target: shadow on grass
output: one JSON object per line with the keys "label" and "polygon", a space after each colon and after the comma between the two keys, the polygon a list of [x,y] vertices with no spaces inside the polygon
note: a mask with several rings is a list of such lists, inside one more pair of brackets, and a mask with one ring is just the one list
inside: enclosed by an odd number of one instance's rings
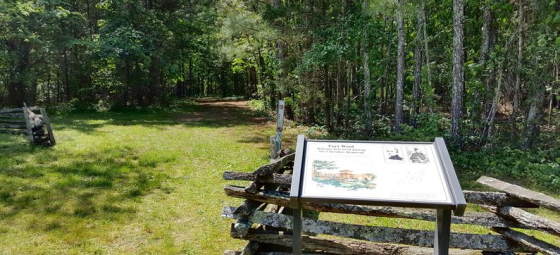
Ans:
{"label": "shadow on grass", "polygon": [[7,151],[14,150],[13,145],[27,142],[27,141],[23,135],[4,134],[0,134],[0,150],[5,150]]}
{"label": "shadow on grass", "polygon": [[127,203],[160,188],[163,180],[168,178],[163,172],[153,170],[161,163],[168,162],[174,158],[156,158],[150,157],[143,161],[134,150],[125,146],[120,146],[92,152],[68,155],[64,155],[64,159],[58,159],[59,155],[48,149],[32,152],[31,160],[21,155],[0,160],[0,218],[12,217],[23,211],[37,215],[56,215],[66,217],[89,217],[119,213],[134,213],[133,204]]}
{"label": "shadow on grass", "polygon": [[[156,151],[145,152],[142,147],[137,149],[124,145],[107,145],[101,148],[93,148],[88,151],[56,149],[28,145],[23,136],[0,135],[0,219],[14,219],[19,215],[33,215],[32,220],[24,220],[32,227],[48,231],[65,227],[64,220],[57,220],[45,223],[33,223],[45,217],[52,217],[60,219],[110,219],[124,215],[134,215],[136,202],[141,197],[159,190],[170,192],[169,188],[162,184],[170,178],[158,168],[161,164],[177,160],[172,156]],[[54,117],[53,124],[56,133],[66,129],[94,135],[103,131],[105,125],[127,126],[137,125],[145,127],[165,129],[170,126],[219,128],[240,125],[251,127],[262,123],[265,119],[257,116],[245,106],[244,102],[233,101],[221,102],[211,101],[182,107],[173,111],[156,110],[152,111],[142,110],[100,113],[78,113]]]}
{"label": "shadow on grass", "polygon": [[[117,144],[105,145],[101,148],[93,148],[85,151],[61,148],[56,149],[30,146],[23,136],[0,135],[0,219],[10,220],[23,219],[17,215],[32,215],[32,220],[23,220],[32,227],[47,231],[66,228],[65,219],[111,219],[123,216],[127,217],[135,215],[135,207],[139,198],[160,190],[164,192],[172,191],[164,184],[170,177],[159,169],[161,165],[176,160],[173,156],[167,156],[163,153]],[[105,131],[104,126],[108,125],[121,126],[130,126],[134,125],[159,129],[165,129],[171,126],[214,128],[241,126],[256,130],[260,137],[247,137],[243,142],[253,143],[266,142],[267,138],[263,130],[256,127],[267,120],[258,116],[247,108],[244,102],[235,101],[217,102],[211,101],[185,106],[178,109],[167,111],[156,110],[152,111],[142,110],[101,113],[76,113],[52,118],[55,134],[68,130],[94,135]],[[54,217],[61,220],[48,221],[41,223],[41,219]],[[81,141],[74,141],[78,147]]]}
{"label": "shadow on grass", "polygon": [[202,127],[213,128],[230,127],[242,125],[247,126],[252,126],[262,124],[267,119],[250,110],[243,101],[233,101],[205,101],[171,110],[126,110],[122,111],[101,113],[91,112],[77,113],[71,114],[61,117],[55,117],[53,122],[56,130],[70,129],[85,133],[99,132],[99,129],[106,125],[128,126],[139,125],[146,127],[163,129],[168,126],[177,125],[182,125],[186,127]]}

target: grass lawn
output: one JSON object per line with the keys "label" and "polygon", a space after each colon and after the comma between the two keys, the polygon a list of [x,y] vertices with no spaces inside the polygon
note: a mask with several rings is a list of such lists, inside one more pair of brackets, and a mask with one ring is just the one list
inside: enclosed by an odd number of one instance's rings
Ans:
{"label": "grass lawn", "polygon": [[141,253],[166,254],[220,254],[225,249],[239,248],[244,243],[232,239],[228,236],[230,220],[220,218],[222,206],[240,203],[225,196],[223,190],[222,171],[234,169],[249,171],[268,161],[268,149],[264,132],[273,129],[236,105],[217,106],[209,105],[183,106],[176,112],[136,112],[79,114],[53,118],[57,145],[52,148],[33,148],[21,137],[0,135],[0,251],[10,254],[76,254],[80,253],[119,254]]}
{"label": "grass lawn", "polygon": [[[80,113],[52,118],[58,144],[52,148],[32,147],[21,137],[0,134],[0,252],[8,254],[123,254],[137,253],[160,254],[222,254],[225,249],[240,249],[244,243],[229,237],[230,220],[220,217],[222,207],[239,205],[241,201],[225,196],[222,186],[233,183],[222,180],[222,173],[226,170],[251,171],[268,161],[268,136],[274,132],[273,125],[249,111],[243,102],[207,102],[200,104],[183,104],[169,111],[140,111],[113,113]],[[432,224],[418,221],[324,214],[320,218],[374,225],[383,225],[424,229],[432,228]],[[454,230],[488,233],[487,229],[454,225]],[[289,128],[286,141],[292,141],[301,128]],[[558,243],[557,239],[546,236],[547,240]]]}

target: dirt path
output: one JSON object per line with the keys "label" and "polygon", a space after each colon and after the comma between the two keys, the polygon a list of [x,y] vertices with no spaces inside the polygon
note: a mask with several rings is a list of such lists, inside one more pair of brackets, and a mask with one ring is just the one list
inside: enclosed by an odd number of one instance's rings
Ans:
{"label": "dirt path", "polygon": [[181,122],[198,122],[202,121],[207,122],[217,122],[221,123],[226,122],[234,122],[234,124],[241,124],[245,122],[252,124],[266,124],[268,120],[264,117],[258,116],[252,111],[248,105],[248,101],[230,101],[222,100],[200,99],[196,100],[197,104],[194,108],[194,111],[182,114],[177,117],[177,120]]}

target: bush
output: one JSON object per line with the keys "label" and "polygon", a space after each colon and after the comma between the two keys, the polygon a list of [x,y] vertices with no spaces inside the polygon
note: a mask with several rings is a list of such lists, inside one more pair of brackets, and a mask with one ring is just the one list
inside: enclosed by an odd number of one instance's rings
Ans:
{"label": "bush", "polygon": [[266,105],[264,101],[264,100],[253,99],[248,102],[249,107],[254,111],[260,114],[266,115],[267,113]]}
{"label": "bush", "polygon": [[451,152],[453,161],[458,173],[466,186],[476,186],[474,181],[482,175],[487,175],[508,181],[516,183],[529,188],[556,194],[560,194],[560,150],[555,149],[526,151],[508,147],[485,149],[477,151],[462,151],[454,148]]}
{"label": "bush", "polygon": [[60,102],[57,106],[53,107],[53,112],[57,115],[63,115],[74,112],[78,111],[80,108],[80,103],[78,99],[75,98],[67,102],[61,103]]}

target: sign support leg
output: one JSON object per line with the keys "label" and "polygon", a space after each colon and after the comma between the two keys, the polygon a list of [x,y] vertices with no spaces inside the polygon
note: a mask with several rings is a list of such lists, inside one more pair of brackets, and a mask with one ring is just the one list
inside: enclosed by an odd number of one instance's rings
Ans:
{"label": "sign support leg", "polygon": [[434,255],[448,255],[449,251],[450,232],[451,218],[451,210],[447,209],[437,209],[437,224],[435,236],[434,241]]}
{"label": "sign support leg", "polygon": [[294,209],[293,222],[293,231],[292,236],[293,240],[292,247],[292,254],[299,255],[301,255],[302,247],[302,226],[303,210],[300,202],[298,200],[298,205],[296,209]]}

